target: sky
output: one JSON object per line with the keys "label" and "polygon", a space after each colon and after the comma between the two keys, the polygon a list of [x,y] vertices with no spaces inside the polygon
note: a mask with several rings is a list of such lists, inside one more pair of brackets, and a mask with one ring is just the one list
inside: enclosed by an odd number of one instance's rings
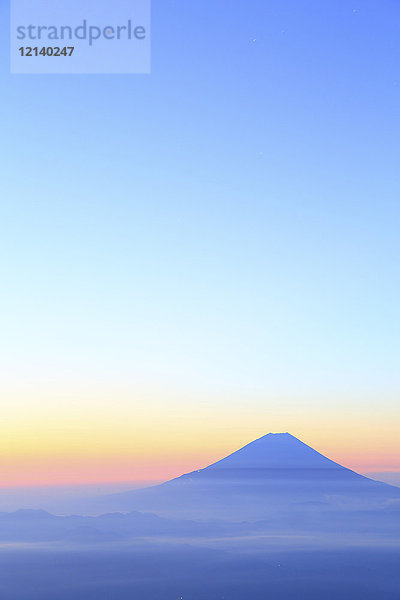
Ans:
{"label": "sky", "polygon": [[202,467],[269,431],[288,431],[331,458],[359,471],[400,471],[400,444],[399,195],[400,5],[393,0],[258,0],[229,2],[152,1],[152,73],[148,75],[13,75],[9,74],[8,7],[1,4],[0,191],[0,342],[1,377],[0,486],[65,484],[159,480]]}

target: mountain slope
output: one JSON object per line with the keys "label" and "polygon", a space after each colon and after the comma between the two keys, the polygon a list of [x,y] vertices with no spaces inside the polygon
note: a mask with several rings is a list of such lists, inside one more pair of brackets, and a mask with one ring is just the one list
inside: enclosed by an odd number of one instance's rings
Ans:
{"label": "mountain slope", "polygon": [[364,477],[330,460],[288,433],[271,434],[260,438],[206,468],[186,474],[157,486],[111,496],[107,499],[115,510],[133,510],[150,511],[163,516],[202,519],[218,518],[236,520],[253,520],[267,518],[292,508],[317,503],[322,506],[356,508],[382,506],[391,499],[400,499],[400,489]]}
{"label": "mountain slope", "polygon": [[316,451],[289,433],[270,433],[250,443],[226,457],[207,467],[205,470],[231,468],[235,469],[240,468],[250,469],[295,468],[344,468]]}

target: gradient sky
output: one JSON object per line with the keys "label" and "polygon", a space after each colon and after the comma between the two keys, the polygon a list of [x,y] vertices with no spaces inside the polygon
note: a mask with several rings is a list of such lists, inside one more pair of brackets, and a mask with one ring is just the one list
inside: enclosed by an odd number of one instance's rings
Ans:
{"label": "gradient sky", "polygon": [[161,479],[203,466],[269,431],[289,431],[336,461],[361,471],[400,470],[400,368],[399,272],[400,6],[395,0],[253,0],[246,2],[163,0],[153,2],[153,64],[151,76],[21,76],[8,74],[8,9],[1,5],[1,204],[0,221],[1,399],[0,486]]}

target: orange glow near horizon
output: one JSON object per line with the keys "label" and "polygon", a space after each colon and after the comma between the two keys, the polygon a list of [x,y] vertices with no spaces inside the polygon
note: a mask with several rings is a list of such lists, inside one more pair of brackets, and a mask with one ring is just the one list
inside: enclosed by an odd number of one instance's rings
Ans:
{"label": "orange glow near horizon", "polygon": [[62,391],[42,388],[40,399],[38,390],[33,396],[25,389],[8,393],[2,417],[5,424],[0,439],[0,487],[36,485],[73,485],[164,480],[207,466],[266,433],[287,431],[329,458],[358,472],[400,471],[400,442],[398,436],[398,403],[390,398],[391,413],[375,409],[368,412],[363,397],[348,403],[346,397],[322,401],[318,398],[270,398],[242,395],[199,395],[163,393],[158,390],[149,391],[112,388],[96,393],[92,390],[83,391],[66,386]]}
{"label": "orange glow near horizon", "polygon": [[142,464],[127,456],[99,457],[85,457],[77,456],[73,458],[67,456],[58,458],[44,457],[33,459],[18,459],[2,465],[0,488],[26,486],[46,486],[81,485],[157,481],[167,480],[194,469],[193,465],[198,463],[200,457],[192,456],[186,456],[178,462],[175,457],[162,457],[144,460]]}
{"label": "orange glow near horizon", "polygon": [[[0,488],[23,486],[48,486],[81,485],[157,481],[164,481],[205,466],[223,457],[242,446],[242,442],[233,447],[232,444],[206,451],[199,448],[178,452],[175,448],[169,452],[144,452],[140,455],[136,453],[117,453],[101,454],[77,451],[70,454],[65,452],[50,455],[43,452],[36,456],[16,455],[2,458]],[[331,445],[325,444],[326,450],[321,445],[309,443],[314,448],[340,464],[358,472],[400,471],[398,456],[395,452],[375,452],[350,449],[346,451],[339,448],[335,450]],[[307,443],[306,438],[298,436]]]}

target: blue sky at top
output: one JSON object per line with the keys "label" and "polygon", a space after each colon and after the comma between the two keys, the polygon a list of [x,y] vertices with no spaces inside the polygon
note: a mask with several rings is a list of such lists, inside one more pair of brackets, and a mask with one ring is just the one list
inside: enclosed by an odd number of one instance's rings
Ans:
{"label": "blue sky at top", "polygon": [[366,391],[372,407],[379,399],[392,415],[397,410],[394,397],[399,384],[399,115],[400,85],[399,62],[400,7],[396,1],[307,1],[197,2],[171,1],[153,2],[153,66],[151,76],[21,76],[8,74],[7,9],[2,5],[1,102],[1,244],[3,360],[7,385],[22,379],[38,381],[51,377],[62,386],[65,380],[161,382],[167,389],[205,389],[214,393],[238,389],[273,395],[335,394],[357,397]]}

